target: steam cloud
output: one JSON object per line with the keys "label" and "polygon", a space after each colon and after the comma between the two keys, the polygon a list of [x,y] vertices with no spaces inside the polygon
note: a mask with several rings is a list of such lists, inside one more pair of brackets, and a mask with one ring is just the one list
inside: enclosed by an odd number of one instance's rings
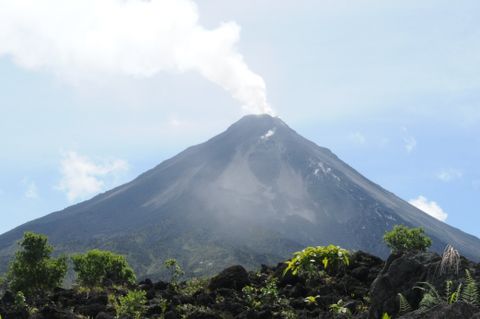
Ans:
{"label": "steam cloud", "polygon": [[429,215],[441,221],[446,221],[447,217],[448,219],[448,214],[434,201],[430,201],[425,197],[421,195],[414,199],[410,200],[409,203],[428,214]]}
{"label": "steam cloud", "polygon": [[107,180],[112,178],[115,179],[116,175],[128,170],[128,163],[122,159],[108,160],[103,160],[99,163],[93,161],[88,157],[80,155],[73,151],[62,154],[60,170],[62,177],[56,188],[61,191],[65,192],[69,201],[72,202],[79,199],[85,199],[101,191],[105,188]]}
{"label": "steam cloud", "polygon": [[15,63],[27,69],[46,70],[69,80],[79,81],[86,74],[106,73],[112,75],[124,75],[147,78],[164,71],[175,72],[195,71],[227,91],[240,102],[245,110],[252,113],[274,113],[267,102],[265,81],[250,69],[235,46],[239,39],[240,27],[234,22],[227,22],[214,29],[207,29],[200,25],[197,5],[191,0],[51,0],[0,0],[0,55],[10,55]]}

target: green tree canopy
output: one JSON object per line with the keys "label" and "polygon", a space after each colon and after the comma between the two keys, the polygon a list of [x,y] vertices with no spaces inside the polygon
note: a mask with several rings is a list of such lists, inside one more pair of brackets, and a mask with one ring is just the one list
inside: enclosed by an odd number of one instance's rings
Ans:
{"label": "green tree canopy", "polygon": [[424,232],[423,228],[410,228],[403,225],[395,225],[392,231],[386,232],[384,236],[384,240],[387,245],[394,253],[410,251],[425,251],[432,245],[432,241]]}
{"label": "green tree canopy", "polygon": [[26,232],[20,243],[21,250],[17,251],[9,269],[8,276],[9,284],[12,290],[16,292],[20,291],[27,297],[34,297],[50,291],[54,288],[60,286],[65,276],[67,269],[66,257],[50,258],[54,248],[48,244],[48,238],[44,235],[38,234],[31,232]]}
{"label": "green tree canopy", "polygon": [[74,269],[78,276],[77,281],[79,284],[91,288],[100,286],[107,283],[107,281],[116,284],[123,284],[134,283],[136,279],[135,275],[124,256],[113,253],[113,252],[95,249],[87,252],[88,253],[74,255],[72,258]]}

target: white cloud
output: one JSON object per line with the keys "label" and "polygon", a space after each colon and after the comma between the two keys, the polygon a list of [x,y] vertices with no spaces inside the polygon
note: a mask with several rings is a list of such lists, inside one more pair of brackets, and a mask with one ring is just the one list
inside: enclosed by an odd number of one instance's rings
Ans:
{"label": "white cloud", "polygon": [[362,145],[364,145],[366,142],[367,141],[365,136],[361,133],[360,132],[357,132],[350,134],[349,137],[348,136],[349,140],[355,144]]}
{"label": "white cloud", "polygon": [[85,80],[96,80],[101,75],[125,75],[133,77],[148,78],[165,71],[174,73],[192,71],[198,72],[205,78],[223,88],[239,101],[247,112],[256,113],[273,113],[267,102],[264,79],[250,69],[237,49],[241,27],[234,22],[221,23],[217,28],[208,29],[199,24],[199,15],[197,5],[191,0],[68,0],[18,0],[0,0],[0,55],[10,55],[16,64],[28,69],[49,71],[76,84]]}
{"label": "white cloud", "polygon": [[406,127],[402,127],[402,132],[403,130],[404,134],[403,140],[405,149],[408,152],[406,153],[410,153],[416,148],[417,144],[417,141],[414,136],[410,135]]}
{"label": "white cloud", "polygon": [[102,160],[97,164],[87,157],[80,155],[72,151],[70,151],[63,154],[61,162],[60,170],[62,177],[56,188],[66,193],[68,200],[72,202],[78,199],[84,199],[101,191],[105,188],[107,180],[118,177],[118,174],[127,170],[128,166],[127,162],[121,159],[109,160]]}
{"label": "white cloud", "polygon": [[444,169],[436,174],[437,179],[438,179],[445,182],[449,182],[453,180],[461,178],[463,176],[463,172],[461,170],[455,169]]}
{"label": "white cloud", "polygon": [[414,199],[410,200],[409,203],[428,214],[429,215],[441,221],[446,221],[448,214],[444,212],[442,208],[434,201],[430,201],[425,197],[421,195]]}
{"label": "white cloud", "polygon": [[38,199],[39,197],[37,187],[35,183],[35,182],[32,181],[28,183],[26,191],[25,190],[24,196],[29,199]]}

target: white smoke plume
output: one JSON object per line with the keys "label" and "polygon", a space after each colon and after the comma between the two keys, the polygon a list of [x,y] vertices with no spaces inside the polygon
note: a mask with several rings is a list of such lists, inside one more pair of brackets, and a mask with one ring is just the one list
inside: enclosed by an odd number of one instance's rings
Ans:
{"label": "white smoke plume", "polygon": [[5,55],[10,56],[16,64],[27,69],[45,70],[67,79],[77,81],[85,75],[104,73],[111,75],[123,75],[146,78],[154,76],[160,72],[178,72],[195,71],[227,91],[242,104],[245,111],[252,113],[274,113],[267,102],[265,81],[250,69],[235,46],[239,40],[240,28],[235,22],[222,23],[217,28],[208,29],[199,24],[199,14],[196,4],[190,0],[0,0],[0,56]]}

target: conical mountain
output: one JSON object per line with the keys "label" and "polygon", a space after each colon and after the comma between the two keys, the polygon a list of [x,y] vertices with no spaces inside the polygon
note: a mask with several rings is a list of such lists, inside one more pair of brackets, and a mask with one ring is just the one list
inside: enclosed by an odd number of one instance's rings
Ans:
{"label": "conical mountain", "polygon": [[191,147],[126,184],[81,203],[25,224],[0,236],[0,263],[5,266],[23,232],[28,230],[46,234],[60,251],[69,253],[94,248],[110,249],[125,254],[141,276],[158,277],[162,270],[162,261],[170,257],[177,258],[190,275],[211,274],[229,265],[238,263],[250,267],[256,267],[262,263],[275,263],[289,256],[292,252],[309,245],[337,244],[350,249],[363,250],[385,257],[389,251],[382,241],[383,233],[397,224],[423,227],[434,242],[433,248],[439,252],[447,244],[452,244],[465,256],[478,260],[480,256],[480,240],[433,218],[365,178],[325,148],[320,147],[299,135],[278,118],[267,115],[250,115],[244,117],[220,134],[202,144]]}

